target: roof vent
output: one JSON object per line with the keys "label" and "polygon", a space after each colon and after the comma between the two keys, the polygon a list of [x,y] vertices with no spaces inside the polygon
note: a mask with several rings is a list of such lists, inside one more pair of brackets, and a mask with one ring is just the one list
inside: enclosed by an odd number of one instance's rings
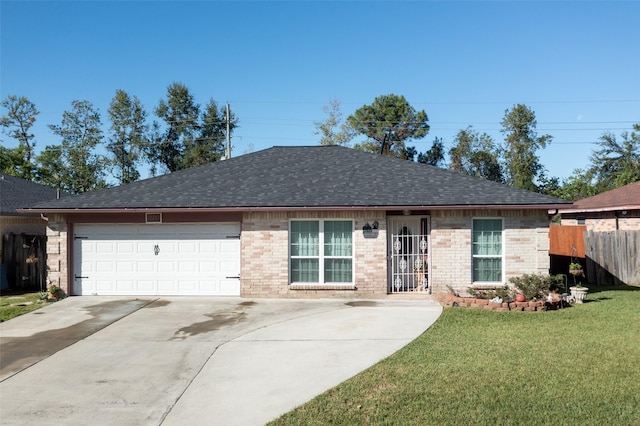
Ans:
{"label": "roof vent", "polygon": [[162,223],[162,213],[146,213],[146,223]]}

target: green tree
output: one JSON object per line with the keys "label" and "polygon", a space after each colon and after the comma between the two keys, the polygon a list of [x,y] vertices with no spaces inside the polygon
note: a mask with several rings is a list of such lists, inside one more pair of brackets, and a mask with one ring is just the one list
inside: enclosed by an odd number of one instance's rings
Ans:
{"label": "green tree", "polygon": [[445,158],[445,154],[443,142],[442,138],[436,137],[433,142],[431,148],[424,153],[418,153],[418,162],[428,164],[439,167],[444,163]]}
{"label": "green tree", "polygon": [[[186,142],[182,164],[182,168],[192,167],[217,161],[224,157],[226,149],[225,141],[227,132],[226,117],[226,110],[218,107],[214,99],[210,99],[206,106],[197,129],[197,137]],[[237,125],[237,118],[230,111],[229,124],[229,132],[232,134]]]}
{"label": "green tree", "polygon": [[569,177],[563,180],[562,184],[557,188],[546,193],[558,198],[574,201],[592,196],[598,193],[596,186],[594,184],[594,172],[590,169],[575,169]]}
{"label": "green tree", "polygon": [[547,146],[553,138],[549,135],[538,136],[536,131],[537,123],[535,114],[527,105],[517,104],[510,110],[505,110],[505,115],[501,123],[502,127],[501,131],[505,136],[505,147],[504,151],[506,182],[516,187],[533,191],[539,191],[535,181],[544,176],[544,168],[537,155],[538,150]]}
{"label": "green tree", "polygon": [[146,122],[146,111],[137,97],[132,97],[123,90],[117,90],[108,110],[108,114],[111,122],[109,141],[106,147],[112,156],[111,161],[116,171],[120,184],[124,184],[138,180],[140,176],[138,167],[142,159],[142,154],[147,151],[149,127]]}
{"label": "green tree", "polygon": [[15,176],[30,180],[33,176],[34,167],[32,159],[35,146],[35,135],[30,131],[34,123],[39,112],[34,104],[27,97],[10,95],[0,103],[3,108],[7,110],[5,115],[0,118],[0,126],[5,134],[18,141],[18,146],[13,149],[3,149],[2,158],[3,169],[5,172]]}
{"label": "green tree", "polygon": [[408,140],[423,138],[429,132],[428,118],[425,111],[417,111],[401,96],[391,94],[377,97],[371,105],[366,105],[356,110],[354,114],[347,118],[348,125],[353,128],[355,133],[365,135],[369,140],[355,146],[360,149],[403,158],[407,158],[408,152],[405,145]]}
{"label": "green tree", "polygon": [[459,131],[454,139],[455,146],[449,150],[450,160],[450,170],[471,176],[480,177],[489,180],[499,182],[503,182],[504,180],[502,168],[500,164],[500,150],[496,147],[492,138],[486,133],[479,133],[470,126],[467,129]]}
{"label": "green tree", "polygon": [[[157,132],[150,150],[150,162],[159,164],[171,172],[183,169],[186,146],[195,146],[194,138],[196,138],[199,124],[200,108],[195,99],[184,84],[174,82],[167,87],[166,99],[161,99],[154,113],[165,122],[165,132]],[[159,131],[159,125],[155,129]]]}
{"label": "green tree", "polygon": [[0,173],[1,173],[17,177],[25,178],[24,171],[28,168],[25,162],[25,157],[20,147],[12,148],[7,148],[0,145]]}
{"label": "green tree", "polygon": [[329,105],[323,106],[323,110],[327,116],[325,121],[314,122],[316,129],[314,132],[315,135],[321,135],[319,143],[322,145],[335,145],[348,146],[354,135],[353,130],[342,118],[341,107],[340,101],[334,98],[329,101]]}
{"label": "green tree", "polygon": [[[104,156],[98,154],[94,151],[102,141],[103,137],[99,112],[95,110],[90,102],[74,100],[72,104],[72,110],[64,112],[60,125],[48,125],[54,134],[62,138],[60,149],[60,161],[59,166],[62,170],[61,188],[72,193],[80,193],[102,188],[107,186],[105,179],[107,160]],[[41,170],[41,175],[58,172],[54,170]],[[51,146],[46,148],[47,153],[53,153],[55,148]]]}
{"label": "green tree", "polygon": [[622,141],[618,141],[615,135],[609,132],[605,132],[598,141],[599,149],[595,150],[591,156],[592,170],[595,176],[597,186],[599,191],[604,191],[616,188],[633,182],[640,181],[640,123],[633,125],[633,130],[630,134],[626,132],[621,133]]}
{"label": "green tree", "polygon": [[35,174],[35,181],[44,185],[57,188],[64,188],[68,187],[65,180],[66,167],[64,163],[62,151],[62,145],[50,145],[45,147],[36,158],[36,162],[37,166]]}

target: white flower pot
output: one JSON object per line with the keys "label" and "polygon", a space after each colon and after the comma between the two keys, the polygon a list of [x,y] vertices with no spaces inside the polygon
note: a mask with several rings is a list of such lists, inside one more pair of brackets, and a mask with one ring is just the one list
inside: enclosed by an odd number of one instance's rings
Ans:
{"label": "white flower pot", "polygon": [[588,291],[588,287],[570,287],[571,294],[571,298],[576,302],[574,303],[583,303]]}

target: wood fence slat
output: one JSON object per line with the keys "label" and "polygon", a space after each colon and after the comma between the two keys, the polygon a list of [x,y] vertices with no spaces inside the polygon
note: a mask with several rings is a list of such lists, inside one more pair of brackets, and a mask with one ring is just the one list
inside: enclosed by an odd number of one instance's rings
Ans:
{"label": "wood fence slat", "polygon": [[599,284],[613,284],[640,285],[640,231],[618,230],[607,232],[598,232],[588,231],[584,233],[587,263],[587,280]]}

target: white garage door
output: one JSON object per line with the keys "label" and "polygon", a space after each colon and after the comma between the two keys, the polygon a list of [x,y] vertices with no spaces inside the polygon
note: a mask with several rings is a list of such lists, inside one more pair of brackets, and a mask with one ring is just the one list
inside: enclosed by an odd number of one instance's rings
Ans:
{"label": "white garage door", "polygon": [[76,224],[74,230],[74,295],[231,295],[236,296],[240,294],[240,224],[234,223],[219,224],[142,224],[138,225],[104,224]]}

